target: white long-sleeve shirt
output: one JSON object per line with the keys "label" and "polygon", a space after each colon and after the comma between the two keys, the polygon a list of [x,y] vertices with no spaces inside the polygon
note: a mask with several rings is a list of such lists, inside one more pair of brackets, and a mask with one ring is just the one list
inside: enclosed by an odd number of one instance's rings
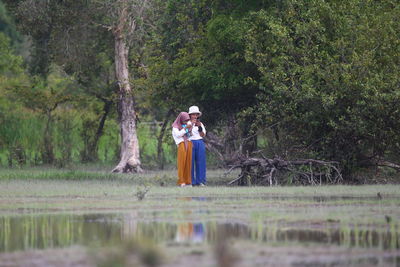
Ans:
{"label": "white long-sleeve shirt", "polygon": [[180,130],[177,128],[173,127],[172,130],[172,135],[177,146],[178,145],[180,144],[178,143],[184,142],[184,138],[183,137],[186,133],[186,129],[184,128]]}
{"label": "white long-sleeve shirt", "polygon": [[[200,134],[198,130],[198,126],[193,126],[192,129],[191,134],[192,134],[189,139],[190,140],[199,140],[203,139]],[[203,133],[206,134],[206,130],[203,124],[200,121],[201,125],[202,129],[203,129]]]}

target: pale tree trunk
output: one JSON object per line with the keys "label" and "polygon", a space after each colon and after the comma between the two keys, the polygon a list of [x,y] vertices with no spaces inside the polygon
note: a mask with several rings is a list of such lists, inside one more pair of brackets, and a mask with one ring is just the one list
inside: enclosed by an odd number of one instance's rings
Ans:
{"label": "pale tree trunk", "polygon": [[123,34],[118,29],[114,31],[115,45],[115,57],[116,77],[119,87],[119,107],[120,115],[121,141],[120,162],[113,170],[113,172],[142,172],[139,150],[139,145],[136,128],[136,117],[133,93],[129,82],[128,55],[129,49]]}

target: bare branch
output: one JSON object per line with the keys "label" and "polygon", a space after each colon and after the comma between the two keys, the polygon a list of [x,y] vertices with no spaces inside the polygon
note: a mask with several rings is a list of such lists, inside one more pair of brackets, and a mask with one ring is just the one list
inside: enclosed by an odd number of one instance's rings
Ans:
{"label": "bare branch", "polygon": [[400,171],[400,165],[387,161],[383,160],[381,160],[377,162],[377,165],[383,167],[389,167],[394,169],[398,171]]}
{"label": "bare branch", "polygon": [[278,175],[279,173],[287,175],[283,177],[287,177],[289,175],[293,176],[296,183],[314,185],[318,183],[322,184],[322,180],[328,183],[338,183],[344,181],[340,171],[338,162],[332,161],[327,161],[311,159],[299,160],[289,161],[291,160],[284,160],[280,158],[256,158],[245,158],[241,160],[239,164],[233,165],[230,170],[241,167],[242,171],[239,177],[228,183],[230,185],[236,182],[241,183],[239,182],[247,183],[242,178],[250,176],[252,184],[268,184],[272,186],[274,182],[278,184]]}

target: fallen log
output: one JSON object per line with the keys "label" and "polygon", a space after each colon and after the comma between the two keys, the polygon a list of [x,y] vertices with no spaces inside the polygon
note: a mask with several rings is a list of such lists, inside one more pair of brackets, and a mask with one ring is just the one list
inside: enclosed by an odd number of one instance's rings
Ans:
{"label": "fallen log", "polygon": [[286,160],[279,158],[244,158],[240,160],[238,164],[232,165],[228,172],[232,171],[233,169],[240,168],[241,172],[238,177],[229,182],[228,185],[269,185],[269,186],[288,183],[293,184],[309,185],[326,184],[337,184],[343,182],[343,178],[340,170],[339,163],[335,161],[327,161],[312,159]]}

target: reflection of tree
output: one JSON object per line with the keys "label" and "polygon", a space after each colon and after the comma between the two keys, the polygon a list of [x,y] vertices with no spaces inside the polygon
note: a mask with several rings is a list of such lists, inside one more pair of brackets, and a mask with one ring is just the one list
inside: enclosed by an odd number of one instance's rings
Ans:
{"label": "reflection of tree", "polygon": [[9,217],[1,218],[0,223],[0,251],[10,251],[24,249],[55,247],[62,247],[69,246],[76,243],[82,243],[85,239],[82,233],[86,233],[84,226],[84,220],[77,221],[75,216],[70,215],[52,216],[47,215],[43,216],[32,216],[16,217]]}
{"label": "reflection of tree", "polygon": [[306,242],[330,244],[351,247],[379,247],[383,249],[398,249],[400,238],[397,227],[393,226],[387,231],[378,231],[371,229],[359,227],[344,227],[340,229],[287,229],[271,225],[266,229],[262,223],[257,227],[249,228],[246,224],[230,223],[219,223],[215,221],[204,223],[199,222],[195,223],[184,220],[179,223],[161,222],[154,221],[148,222],[138,221],[139,215],[136,211],[123,216],[119,215],[107,215],[103,214],[93,215],[30,215],[11,217],[0,217],[0,252],[8,251],[62,247],[66,247],[77,244],[88,246],[93,244],[104,245],[114,245],[119,244],[124,240],[151,240],[157,244],[174,240],[181,243],[196,243],[205,242],[213,244],[221,238],[230,238],[271,243],[280,242],[284,243],[299,242]]}
{"label": "reflection of tree", "polygon": [[136,236],[138,225],[138,215],[137,211],[132,211],[129,213],[124,215],[122,224],[121,239],[123,240],[127,240],[131,239]]}

